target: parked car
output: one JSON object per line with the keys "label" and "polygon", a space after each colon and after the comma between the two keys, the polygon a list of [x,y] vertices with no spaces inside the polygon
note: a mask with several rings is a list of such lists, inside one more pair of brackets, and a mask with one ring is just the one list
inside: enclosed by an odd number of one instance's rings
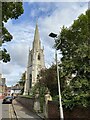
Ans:
{"label": "parked car", "polygon": [[6,96],[3,100],[2,104],[12,104],[13,97],[11,96]]}

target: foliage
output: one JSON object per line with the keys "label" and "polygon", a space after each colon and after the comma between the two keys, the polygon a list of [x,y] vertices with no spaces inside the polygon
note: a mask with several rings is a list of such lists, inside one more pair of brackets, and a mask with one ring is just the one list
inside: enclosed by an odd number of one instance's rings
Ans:
{"label": "foliage", "polygon": [[24,87],[26,78],[26,71],[23,73],[22,74],[20,81],[18,82],[21,88],[21,95],[22,95],[24,91]]}
{"label": "foliage", "polygon": [[31,92],[30,90],[30,95],[31,97],[35,97],[35,95],[37,92],[38,91],[39,91],[39,95],[40,103],[41,112],[43,112],[43,105],[45,101],[45,92],[47,88],[43,85],[45,84],[42,84],[39,80],[34,86],[34,88],[33,86]]}
{"label": "foliage", "polygon": [[76,106],[78,105],[81,106],[88,107],[86,106],[90,105],[90,94],[89,93],[90,89],[89,86],[90,82],[89,80],[89,84],[87,80],[88,79],[82,78],[77,78],[79,79],[76,78],[74,79],[70,82],[70,85],[66,87],[66,89],[62,92],[63,104],[66,108],[70,108],[71,109]]}
{"label": "foliage", "polygon": [[43,85],[45,86],[49,89],[52,96],[54,96],[58,94],[58,87],[57,80],[56,69],[56,65],[53,65],[49,68],[41,71],[39,75],[40,75],[40,80],[41,84],[45,84]]}
{"label": "foliage", "polygon": [[24,80],[26,80],[26,71],[23,73],[22,74],[21,78],[22,82]]}
{"label": "foliage", "polygon": [[11,61],[10,60],[10,55],[8,54],[6,49],[4,47],[4,49],[0,51],[1,54],[0,59],[1,60],[2,58],[3,62]]}
{"label": "foliage", "polygon": [[[38,77],[38,81],[34,86],[30,92],[30,95],[32,95],[32,97],[35,96],[35,95],[38,89],[40,95],[40,99],[41,111],[43,111],[43,104],[45,100],[45,95],[48,88],[50,92],[52,97],[56,96],[58,93],[58,87],[57,80],[56,69],[56,65],[52,65],[50,68],[46,69],[42,69],[39,74]],[[59,98],[57,97],[54,99],[56,100]]]}
{"label": "foliage", "polygon": [[[2,28],[1,27],[0,25],[0,29],[2,29],[2,34],[1,32],[0,35],[1,33],[0,44],[0,48],[3,44],[3,43],[11,41],[13,37],[8,31],[5,27],[4,23],[5,23],[10,19],[14,19],[12,18],[17,19],[18,19],[18,18],[23,12],[22,3],[20,2],[2,2]],[[6,49],[4,48],[3,50],[3,47],[1,51],[0,49],[1,57],[0,55],[0,60],[4,61],[2,62],[6,62],[10,61],[10,56]]]}
{"label": "foliage", "polygon": [[23,94],[24,90],[25,80],[21,80],[17,83],[19,83],[21,90],[21,96]]}
{"label": "foliage", "polygon": [[[59,50],[61,51],[63,56],[61,59],[62,62],[60,66],[61,72],[61,78],[64,82],[64,89],[62,94],[63,98],[62,97],[64,106],[67,107],[72,108],[76,105],[79,105],[86,106],[90,105],[89,99],[90,99],[90,63],[90,20],[90,10],[87,10],[85,14],[81,14],[78,18],[79,19],[75,20],[73,24],[68,28],[63,26],[63,27],[59,36],[56,42],[56,44],[55,46],[60,43],[60,44],[57,49],[61,49]],[[74,74],[74,78],[73,76]]]}
{"label": "foliage", "polygon": [[55,102],[59,101],[59,95],[55,95],[54,97],[53,95],[53,101],[57,101]]}

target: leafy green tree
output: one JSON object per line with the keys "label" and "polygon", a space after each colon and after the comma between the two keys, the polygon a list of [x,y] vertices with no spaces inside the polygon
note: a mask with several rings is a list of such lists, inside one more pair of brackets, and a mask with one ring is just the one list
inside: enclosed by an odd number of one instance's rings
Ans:
{"label": "leafy green tree", "polygon": [[21,80],[26,80],[26,70],[23,74],[22,72]]}
{"label": "leafy green tree", "polygon": [[42,69],[39,74],[38,77],[38,81],[32,89],[33,95],[34,95],[37,90],[38,89],[40,93],[41,96],[43,97],[45,94],[45,90],[48,88],[52,96],[58,95],[58,87],[57,80],[56,69],[56,65],[52,65],[50,68],[46,69]]}
{"label": "leafy green tree", "polygon": [[18,82],[21,88],[21,93],[22,95],[24,91],[24,87],[26,79],[26,71],[23,73],[22,74],[21,79],[18,81],[20,82]]}
{"label": "leafy green tree", "polygon": [[39,75],[40,77],[39,82],[49,89],[51,93],[52,96],[54,96],[58,94],[58,87],[57,80],[56,69],[56,65],[52,65],[50,68],[43,70],[41,70]]}
{"label": "leafy green tree", "polygon": [[46,69],[42,69],[39,74],[37,80],[38,78],[38,82],[33,86],[31,92],[30,90],[30,95],[33,96],[35,96],[35,94],[37,91],[38,89],[40,96],[40,101],[41,111],[43,111],[43,105],[45,101],[45,95],[47,92],[47,88],[49,90],[51,95],[53,98],[53,100],[56,100],[57,102],[58,98],[58,89],[57,78],[56,69],[56,65],[52,65],[51,67],[47,69],[46,67]]}
{"label": "leafy green tree", "polygon": [[85,14],[81,14],[76,21],[75,19],[74,22],[69,28],[63,26],[63,27],[59,36],[58,37],[57,41],[56,42],[56,46],[59,42],[60,44],[57,49],[61,49],[60,50],[62,53],[63,57],[61,58],[61,62],[62,62],[60,66],[61,72],[61,80],[64,81],[64,89],[62,93],[63,99],[63,104],[67,107],[73,108],[75,105],[79,105],[86,106],[90,105],[89,98],[90,100],[90,10],[87,10]]}
{"label": "leafy green tree", "polygon": [[45,95],[47,87],[43,84],[42,83],[39,78],[37,82],[35,85],[34,85],[30,91],[30,97],[33,97],[34,98],[38,90],[39,92],[40,107],[41,111],[43,111],[43,105],[45,101]]}
{"label": "leafy green tree", "polygon": [[[22,13],[23,15],[23,11],[22,2],[2,2],[1,4],[0,2],[0,6],[2,7],[2,25],[0,25],[0,32],[1,36],[0,41],[0,48],[3,44],[3,43],[11,41],[13,37],[8,31],[5,27],[4,24],[5,23],[10,19],[18,19],[18,18]],[[1,51],[0,49],[0,60],[4,61],[2,62],[6,62],[10,61],[10,56],[6,49],[4,48],[3,47]],[[1,12],[1,9],[0,10]]]}

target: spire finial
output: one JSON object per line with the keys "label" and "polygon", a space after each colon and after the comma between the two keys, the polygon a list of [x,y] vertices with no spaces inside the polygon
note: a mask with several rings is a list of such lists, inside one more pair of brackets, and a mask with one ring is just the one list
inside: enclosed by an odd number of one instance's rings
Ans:
{"label": "spire finial", "polygon": [[38,16],[36,19],[36,25],[38,25]]}
{"label": "spire finial", "polygon": [[36,29],[34,30],[38,29],[38,16],[36,19]]}

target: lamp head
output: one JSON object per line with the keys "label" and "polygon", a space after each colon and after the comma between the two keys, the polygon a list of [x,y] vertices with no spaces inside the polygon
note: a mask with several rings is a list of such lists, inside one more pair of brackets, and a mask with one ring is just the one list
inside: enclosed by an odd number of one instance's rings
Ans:
{"label": "lamp head", "polygon": [[53,38],[57,37],[57,34],[51,32],[49,35],[49,36]]}

